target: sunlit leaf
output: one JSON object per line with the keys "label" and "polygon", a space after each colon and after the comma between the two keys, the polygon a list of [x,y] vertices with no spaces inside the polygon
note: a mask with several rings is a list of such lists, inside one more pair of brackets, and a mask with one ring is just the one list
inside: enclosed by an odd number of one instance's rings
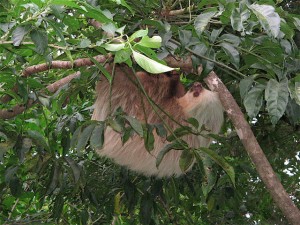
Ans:
{"label": "sunlit leaf", "polygon": [[107,44],[109,43],[103,45],[103,46],[106,50],[111,51],[119,51],[123,49],[124,49],[125,45],[125,43],[111,44]]}
{"label": "sunlit leaf", "polygon": [[137,38],[143,37],[147,35],[148,33],[148,29],[144,30],[139,30],[135,32],[130,36],[129,40],[130,42],[136,39]]}
{"label": "sunlit leaf", "polygon": [[275,10],[273,6],[269,5],[264,5],[252,4],[250,7],[254,13],[257,17],[259,21],[264,29],[268,34],[273,36],[276,37],[278,36],[280,29],[280,18],[277,12],[275,12]]}
{"label": "sunlit leaf", "polygon": [[199,34],[201,34],[203,32],[210,21],[216,14],[216,12],[212,11],[213,12],[209,12],[203,13],[197,16],[194,23],[195,29],[198,33]]}
{"label": "sunlit leaf", "polygon": [[133,51],[133,56],[138,65],[142,67],[142,68],[148,72],[153,74],[157,74],[166,72],[171,71],[176,69],[174,68],[172,68],[155,61],[135,51]]}
{"label": "sunlit leaf", "polygon": [[136,44],[138,44],[145,47],[152,48],[160,48],[161,46],[161,44],[162,40],[160,36],[154,36],[150,38],[151,37],[145,36]]}

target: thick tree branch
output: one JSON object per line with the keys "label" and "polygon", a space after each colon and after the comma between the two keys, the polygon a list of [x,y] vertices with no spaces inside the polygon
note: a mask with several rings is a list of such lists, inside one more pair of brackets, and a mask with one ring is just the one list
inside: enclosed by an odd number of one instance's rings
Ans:
{"label": "thick tree branch", "polygon": [[[23,71],[23,76],[27,77],[28,76],[34,73],[36,73],[46,71],[50,69],[68,69],[75,68],[79,67],[86,66],[94,65],[94,62],[89,58],[82,58],[74,60],[74,62],[70,61],[52,61],[50,64],[46,63],[41,64],[28,67]],[[109,54],[105,56],[103,55],[98,55],[94,57],[93,57],[97,62],[102,63],[103,63],[111,57],[111,54]]]}
{"label": "thick tree branch", "polygon": [[291,224],[296,225],[300,225],[300,212],[292,201],[277,177],[266,157],[258,143],[248,123],[244,118],[244,115],[240,109],[238,105],[226,87],[213,71],[205,80],[210,89],[219,93],[220,99],[226,112],[228,116],[231,120],[234,125],[238,135],[257,170],[259,175],[266,186],[277,205]]}

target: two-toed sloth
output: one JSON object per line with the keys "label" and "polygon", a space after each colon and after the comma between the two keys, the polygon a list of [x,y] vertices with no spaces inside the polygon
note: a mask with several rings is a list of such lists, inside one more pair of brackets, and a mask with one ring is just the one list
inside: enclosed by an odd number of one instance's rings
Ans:
{"label": "two-toed sloth", "polygon": [[[179,75],[167,74],[163,74],[155,75],[144,72],[137,72],[135,76],[130,68],[126,66],[116,66],[114,78],[110,95],[110,86],[106,78],[99,82],[96,89],[97,93],[97,98],[93,114],[92,119],[101,121],[106,119],[110,111],[114,112],[120,106],[128,115],[136,118],[142,122],[152,124],[162,123],[162,121],[167,124],[169,128],[174,129],[178,128],[178,123],[185,125],[188,118],[193,117],[198,120],[199,124],[205,128],[202,134],[215,133],[219,132],[223,122],[223,109],[217,93],[207,90],[198,82],[193,84],[189,91],[185,92],[184,86],[180,82]],[[148,176],[156,176],[161,177],[184,174],[179,165],[182,150],[172,150],[166,153],[158,167],[156,165],[156,159],[159,153],[169,141],[154,134],[155,139],[154,148],[150,153],[145,148],[143,138],[138,135],[135,135],[123,145],[121,139],[121,134],[115,131],[111,127],[107,127],[105,133],[105,141],[102,149],[96,150],[99,155],[114,159],[115,162],[128,168]],[[211,141],[211,138],[206,138],[202,135],[189,134],[181,137],[185,141],[193,148],[204,147],[208,147]],[[154,110],[153,107],[142,93],[136,82],[136,78],[138,78],[148,96],[162,109],[167,113],[164,113],[159,110]],[[107,70],[111,73],[112,69],[108,66]],[[171,116],[174,120],[170,119]]]}

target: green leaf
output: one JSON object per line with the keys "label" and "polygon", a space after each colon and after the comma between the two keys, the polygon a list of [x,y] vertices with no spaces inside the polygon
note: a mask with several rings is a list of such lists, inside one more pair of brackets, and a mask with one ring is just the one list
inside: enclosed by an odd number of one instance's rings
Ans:
{"label": "green leaf", "polygon": [[192,34],[193,33],[189,30],[179,30],[179,39],[182,46],[183,47],[189,46],[191,42]]}
{"label": "green leaf", "polygon": [[289,84],[288,84],[291,97],[292,98],[296,101],[296,103],[300,105],[300,74],[299,74],[293,78],[289,80]]}
{"label": "green leaf", "polygon": [[125,62],[130,59],[130,57],[132,53],[131,49],[129,48],[125,48],[123,49],[122,49],[118,51],[115,53],[114,62],[117,63],[121,63]]}
{"label": "green leaf", "polygon": [[15,176],[10,180],[9,185],[9,187],[12,195],[15,197],[19,197],[22,193],[23,189],[22,188],[22,184],[19,178]]}
{"label": "green leaf", "polygon": [[154,141],[155,141],[153,133],[153,126],[149,124],[146,124],[145,128],[144,126],[144,131],[143,135],[144,139],[144,143],[146,150],[150,152],[151,151],[154,149]]}
{"label": "green leaf", "polygon": [[81,7],[75,3],[75,0],[51,0],[51,4],[56,5],[60,5],[69,6],[69,7],[77,9]]}
{"label": "green leaf", "polygon": [[99,9],[89,4],[84,1],[80,1],[80,2],[83,6],[80,7],[85,15],[88,17],[93,18],[100,22],[104,23],[108,23],[112,22],[105,14],[104,12]]}
{"label": "green leaf", "polygon": [[160,137],[165,137],[167,136],[167,132],[164,126],[162,125],[164,124],[154,124],[156,131],[157,135]]}
{"label": "green leaf", "polygon": [[294,99],[289,99],[289,102],[288,102],[286,110],[287,116],[292,124],[293,124],[293,126],[299,125],[300,123],[300,105],[296,103]]}
{"label": "green leaf", "polygon": [[176,142],[172,142],[172,143],[165,145],[162,150],[161,150],[157,156],[156,161],[156,167],[160,167],[159,166],[162,161],[164,157],[170,150],[174,149],[174,148],[177,144]]}
{"label": "green leaf", "polygon": [[28,34],[30,32],[31,28],[32,27],[28,25],[26,26],[20,26],[16,27],[16,28],[12,33],[12,37],[13,45],[15,46],[19,46],[21,43],[26,34]]}
{"label": "green leaf", "polygon": [[135,51],[133,51],[133,56],[139,66],[140,66],[146,71],[153,74],[157,74],[167,72],[174,70],[176,69],[164,65],[149,58]]}
{"label": "green leaf", "polygon": [[77,183],[81,175],[82,170],[80,166],[71,158],[67,156],[64,158],[66,161],[70,166],[72,170],[74,179],[74,182]]}
{"label": "green leaf", "polygon": [[253,4],[249,7],[257,17],[264,30],[268,33],[267,34],[276,38],[278,35],[280,31],[280,18],[278,14],[278,13],[275,12],[275,8],[273,6],[269,5],[263,5]]}
{"label": "green leaf", "polygon": [[81,40],[79,44],[79,48],[86,48],[90,46],[91,45],[91,41],[92,40],[85,38]]}
{"label": "green leaf", "polygon": [[239,68],[240,58],[239,53],[234,46],[231,45],[227,43],[224,42],[220,44],[224,51],[225,51],[226,55],[228,55],[230,59],[232,64],[238,69]]}
{"label": "green leaf", "polygon": [[64,203],[64,199],[62,195],[60,194],[58,195],[57,195],[54,201],[53,209],[52,214],[53,218],[57,221],[59,221],[60,218],[63,210]]}
{"label": "green leaf", "polygon": [[254,81],[254,80],[253,76],[248,76],[250,77],[247,77],[240,81],[239,87],[240,91],[240,95],[243,100],[251,87]]}
{"label": "green leaf", "polygon": [[150,38],[151,37],[145,36],[136,44],[138,44],[145,47],[152,48],[160,48],[161,46],[162,38],[159,36],[154,36]]}
{"label": "green leaf", "polygon": [[187,122],[197,129],[199,128],[199,121],[196,119],[192,117],[190,118],[189,119],[188,117]]}
{"label": "green leaf", "polygon": [[93,149],[101,149],[103,146],[104,142],[104,138],[105,124],[104,122],[99,122],[101,123],[97,124],[92,132],[90,139],[90,144]]}
{"label": "green leaf", "polygon": [[256,117],[256,116],[260,110],[263,104],[263,96],[265,88],[266,88],[265,85],[259,84],[257,85],[256,85],[249,91],[245,97],[243,102],[246,109],[247,113],[250,118],[252,118]]}
{"label": "green leaf", "polygon": [[173,131],[173,133],[167,137],[167,140],[170,142],[177,139],[178,138],[182,137],[183,136],[191,133],[191,128],[187,126],[181,126],[183,127],[179,127]]}
{"label": "green leaf", "polygon": [[143,128],[140,122],[140,121],[137,120],[137,119],[130,116],[124,116],[124,118],[128,121],[130,125],[139,136],[143,137]]}
{"label": "green leaf", "polygon": [[118,120],[110,118],[107,120],[107,124],[117,132],[121,133],[122,132],[124,128],[122,124],[118,121]]}
{"label": "green leaf", "polygon": [[83,131],[79,134],[77,143],[76,148],[77,152],[79,152],[85,149],[86,146],[91,136],[91,134],[95,127],[95,124],[92,124],[83,129]]}
{"label": "green leaf", "polygon": [[111,44],[106,44],[108,43],[102,45],[106,50],[111,51],[119,51],[125,48],[125,43]]}
{"label": "green leaf", "polygon": [[140,213],[139,211],[140,220],[141,224],[146,225],[150,225],[151,221],[151,219],[153,212],[153,201],[150,194],[147,192],[145,192],[141,199],[140,206]]}
{"label": "green leaf", "polygon": [[[201,187],[203,194],[205,198],[206,199],[214,187],[216,183],[217,179],[216,171],[214,167],[216,167],[215,166],[212,159],[206,154],[202,152],[199,154],[198,154],[200,158],[197,157],[198,161],[198,163],[200,159],[201,161],[200,163],[202,164],[204,172],[204,175],[202,183],[202,187]],[[197,154],[195,155],[197,156]]]}
{"label": "green leaf", "polygon": [[227,174],[230,177],[231,181],[235,187],[235,174],[234,169],[231,165],[227,163],[225,159],[220,156],[214,151],[210,149],[202,147],[199,149],[203,152],[204,152],[214,161],[220,166],[222,167],[222,168]]}
{"label": "green leaf", "polygon": [[132,8],[127,4],[125,0],[113,0],[111,1],[118,3],[116,4],[120,4],[125,7],[130,11],[133,16],[134,14],[134,12]]}
{"label": "green leaf", "polygon": [[139,30],[135,32],[130,36],[129,41],[130,42],[134,41],[137,37],[138,38],[146,36],[148,33],[148,29],[144,30]]}
{"label": "green leaf", "polygon": [[194,22],[194,26],[196,31],[200,36],[202,32],[203,32],[210,21],[216,14],[218,12],[213,11],[209,12],[203,13],[197,16]]}
{"label": "green leaf", "polygon": [[179,165],[181,169],[182,172],[186,172],[192,165],[195,159],[193,152],[189,149],[184,149],[182,153],[179,161]]}
{"label": "green leaf", "polygon": [[30,33],[31,38],[35,45],[36,52],[42,55],[44,54],[48,46],[48,38],[46,33],[42,31],[38,30],[32,30]]}
{"label": "green leaf", "polygon": [[266,101],[267,109],[271,118],[271,120],[272,124],[276,124],[285,112],[288,101],[289,94],[288,87],[288,80],[284,79],[279,82],[274,79],[270,79],[268,83],[265,92],[265,97]]}
{"label": "green leaf", "polygon": [[37,131],[33,130],[29,130],[31,131],[28,131],[28,135],[35,143],[37,145],[41,146],[48,151],[50,151],[50,148],[45,138],[42,134]]}
{"label": "green leaf", "polygon": [[240,9],[237,8],[233,10],[231,16],[230,15],[231,24],[232,28],[237,31],[241,31],[244,32],[245,28],[245,26],[244,28],[245,21],[246,23],[250,16],[250,12],[249,10],[245,10],[241,12],[240,13]]}

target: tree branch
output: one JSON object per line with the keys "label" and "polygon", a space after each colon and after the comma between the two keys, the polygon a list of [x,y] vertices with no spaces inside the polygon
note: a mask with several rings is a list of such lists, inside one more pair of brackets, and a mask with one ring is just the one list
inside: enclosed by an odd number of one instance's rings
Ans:
{"label": "tree branch", "polygon": [[[32,101],[34,100],[29,100],[26,105],[17,105],[10,109],[6,110],[0,110],[0,118],[3,119],[10,119],[22,113],[27,109],[33,106],[36,102]],[[80,72],[75,72],[77,73],[72,74],[57,81],[52,84],[48,85],[46,88],[49,92],[53,93],[57,91],[59,88],[68,83],[72,80],[72,79],[77,78],[80,76]]]}
{"label": "tree branch", "polygon": [[238,135],[245,148],[256,168],[259,175],[266,186],[272,197],[277,205],[281,210],[289,222],[294,225],[300,225],[300,212],[292,201],[277,177],[256,139],[248,123],[244,118],[244,115],[240,109],[238,105],[226,87],[214,72],[211,72],[205,80],[210,89],[219,93],[219,96],[223,106],[228,116],[234,125]]}

